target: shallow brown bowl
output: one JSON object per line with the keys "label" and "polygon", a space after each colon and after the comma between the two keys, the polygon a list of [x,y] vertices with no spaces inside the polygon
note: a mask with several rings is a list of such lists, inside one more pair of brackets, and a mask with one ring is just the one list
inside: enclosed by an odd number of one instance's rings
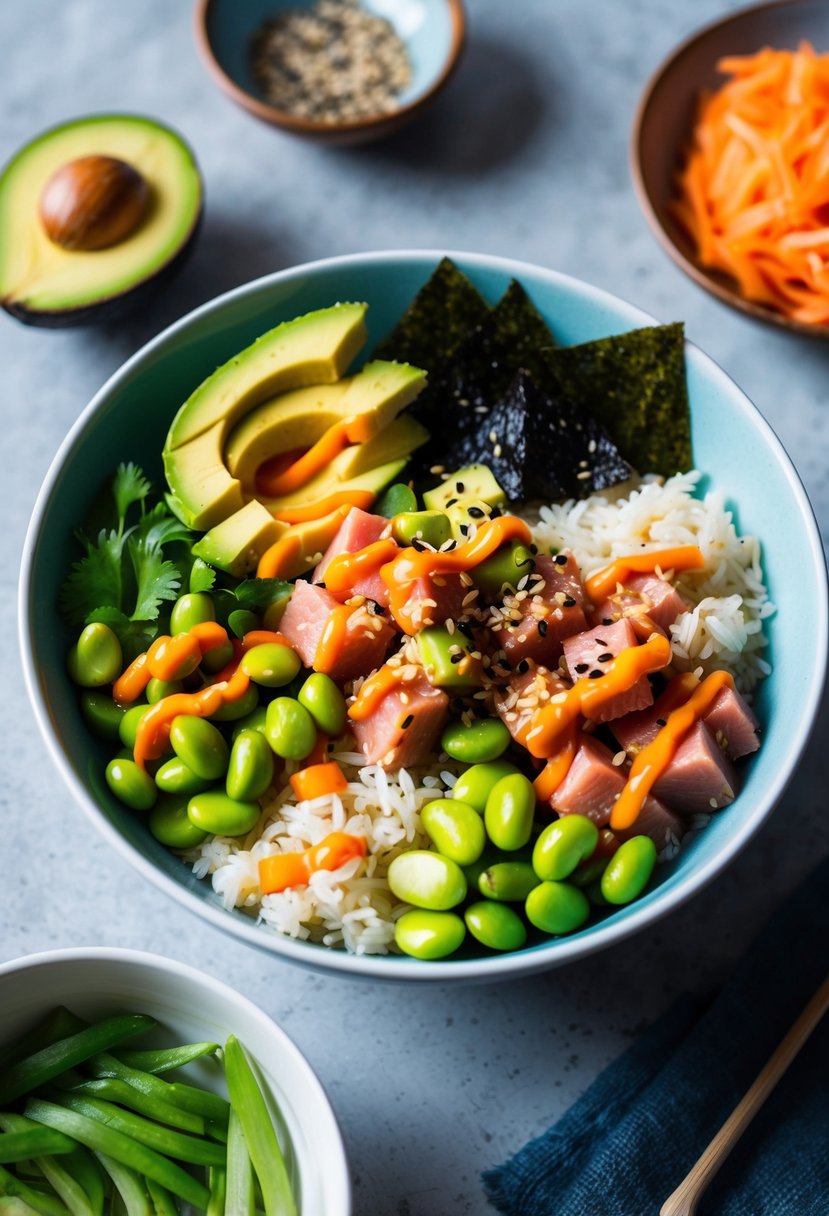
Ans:
{"label": "shallow brown bowl", "polygon": [[715,66],[722,56],[751,54],[765,46],[794,50],[802,39],[811,42],[817,51],[829,51],[829,2],[825,0],[775,0],[740,11],[701,30],[680,45],[657,70],[646,86],[634,119],[630,155],[634,186],[641,207],[657,239],[680,268],[717,299],[751,317],[800,334],[829,339],[829,326],[808,325],[743,298],[733,280],[722,273],[700,266],[691,239],[669,213],[669,203],[675,196],[675,177],[691,132],[699,92],[718,88],[724,81]]}
{"label": "shallow brown bowl", "polygon": [[301,117],[271,105],[256,83],[251,66],[251,40],[262,24],[278,15],[280,10],[310,7],[311,0],[197,0],[194,15],[194,30],[197,47],[213,81],[238,104],[258,118],[289,133],[321,142],[345,144],[367,142],[390,134],[421,112],[445,85],[457,65],[464,44],[466,23],[462,0],[406,0],[405,5],[386,0],[364,0],[364,8],[389,20],[406,45],[412,69],[412,79],[394,110],[378,116],[332,123]]}

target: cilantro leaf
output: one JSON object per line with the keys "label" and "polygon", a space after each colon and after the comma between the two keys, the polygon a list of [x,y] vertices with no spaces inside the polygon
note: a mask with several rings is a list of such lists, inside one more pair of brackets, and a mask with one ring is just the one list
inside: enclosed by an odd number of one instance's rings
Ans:
{"label": "cilantro leaf", "polygon": [[101,622],[109,626],[117,636],[122,649],[125,662],[129,663],[138,655],[148,648],[156,636],[157,628],[153,621],[132,621],[121,611],[111,606],[97,608],[86,617],[84,624]]}
{"label": "cilantro leaf", "polygon": [[132,462],[122,463],[118,467],[112,483],[112,493],[114,498],[119,520],[119,530],[123,530],[124,523],[130,506],[136,503],[142,503],[152,489],[151,484],[139,467]]}
{"label": "cilantro leaf", "polygon": [[60,591],[60,609],[71,624],[82,624],[90,612],[102,605],[120,606],[123,592],[122,571],[122,556],[126,537],[114,531],[108,532],[102,529],[95,544],[84,537],[79,537],[87,552],[83,558],[73,563]]}
{"label": "cilantro leaf", "polygon": [[151,546],[160,546],[177,540],[190,541],[194,535],[193,531],[168,512],[165,502],[160,501],[151,510],[144,513],[135,528],[135,532]]}
{"label": "cilantro leaf", "polygon": [[237,601],[241,607],[255,611],[265,609],[272,603],[289,597],[293,590],[293,584],[276,578],[252,578],[239,583],[234,590]]}
{"label": "cilantro leaf", "polygon": [[176,566],[171,561],[164,559],[160,545],[151,544],[145,537],[133,533],[127,540],[126,549],[132,565],[136,583],[136,602],[130,617],[133,621],[157,619],[159,607],[162,601],[176,599],[181,583],[181,576]]}
{"label": "cilantro leaf", "polygon": [[216,570],[210,566],[200,558],[195,558],[192,565],[189,576],[189,589],[190,593],[206,592],[213,588],[216,578]]}

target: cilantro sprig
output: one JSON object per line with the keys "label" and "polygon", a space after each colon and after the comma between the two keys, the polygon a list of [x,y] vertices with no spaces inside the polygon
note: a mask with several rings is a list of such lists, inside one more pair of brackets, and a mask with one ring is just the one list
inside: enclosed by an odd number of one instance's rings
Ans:
{"label": "cilantro sprig", "polygon": [[75,535],[85,555],[73,563],[60,591],[60,609],[66,621],[76,625],[102,621],[113,629],[127,653],[137,653],[153,639],[162,603],[176,599],[182,585],[185,569],[189,569],[189,544],[184,567],[165,552],[165,547],[180,541],[189,541],[193,535],[168,509],[162,500],[149,509],[146,502],[153,488],[139,467],[131,462],[119,464],[110,488],[115,526],[102,528],[94,538],[79,530]]}

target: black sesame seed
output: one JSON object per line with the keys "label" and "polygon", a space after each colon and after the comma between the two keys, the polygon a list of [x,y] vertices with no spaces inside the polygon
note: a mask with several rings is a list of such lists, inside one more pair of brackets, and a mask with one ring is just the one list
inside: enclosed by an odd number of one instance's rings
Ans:
{"label": "black sesame seed", "polygon": [[595,679],[603,677],[604,674],[605,673],[598,669],[593,669],[589,674],[589,679]]}
{"label": "black sesame seed", "polygon": [[597,639],[599,638],[595,639],[596,645],[599,646],[606,647],[607,645],[606,641],[603,639]]}
{"label": "black sesame seed", "polygon": [[413,722],[414,718],[412,714],[409,714],[401,721],[399,729],[404,730],[408,728]]}
{"label": "black sesame seed", "polygon": [[666,720],[662,718],[658,718],[656,721],[657,726],[664,728],[667,724]]}
{"label": "black sesame seed", "polygon": [[563,602],[563,607],[571,608],[576,606],[576,600],[570,596],[566,596]]}
{"label": "black sesame seed", "polygon": [[465,487],[463,482],[459,481],[455,482],[455,487],[458,494],[464,493]]}
{"label": "black sesame seed", "polygon": [[468,534],[469,526],[464,524],[460,524],[459,529],[460,532],[465,538]]}
{"label": "black sesame seed", "polygon": [[538,552],[538,546],[532,543],[529,547],[530,553],[535,556]]}
{"label": "black sesame seed", "polygon": [[519,674],[524,674],[529,671],[529,661],[525,658],[520,660],[518,664],[516,669]]}
{"label": "black sesame seed", "polygon": [[450,508],[458,502],[458,498],[452,498],[446,502],[445,507]]}
{"label": "black sesame seed", "polygon": [[412,547],[418,552],[422,552],[426,551],[427,547],[420,539],[414,538],[411,543],[411,547]]}
{"label": "black sesame seed", "polygon": [[612,661],[614,657],[611,652],[605,652],[597,656],[597,661],[602,663]]}
{"label": "black sesame seed", "polygon": [[465,652],[458,652],[450,655],[450,661],[452,664],[456,664],[462,661],[465,656]]}
{"label": "black sesame seed", "polygon": [[473,518],[482,518],[485,516],[485,512],[479,507],[472,506],[468,508],[468,515]]}
{"label": "black sesame seed", "polygon": [[582,663],[575,665],[574,670],[576,673],[581,674],[587,671],[589,664],[585,663]]}
{"label": "black sesame seed", "polygon": [[538,632],[541,637],[546,637],[548,630],[548,622],[542,619],[538,621]]}
{"label": "black sesame seed", "polygon": [[553,559],[556,564],[561,566],[566,565],[568,561],[568,557],[563,554],[557,554]]}
{"label": "black sesame seed", "polygon": [[601,622],[602,626],[609,626],[613,624],[612,618],[603,618]]}
{"label": "black sesame seed", "polygon": [[456,621],[456,629],[468,638],[472,638],[473,636],[471,628],[467,622],[461,621]]}

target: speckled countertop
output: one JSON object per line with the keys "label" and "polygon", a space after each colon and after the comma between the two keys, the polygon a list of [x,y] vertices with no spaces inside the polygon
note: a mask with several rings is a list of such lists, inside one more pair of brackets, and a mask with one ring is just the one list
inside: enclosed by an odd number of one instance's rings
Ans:
{"label": "speckled countertop", "polygon": [[549,1124],[677,993],[721,981],[764,917],[827,848],[825,715],[784,803],[740,859],[699,897],[651,930],[613,950],[548,975],[507,986],[414,989],[322,977],[278,962],[219,934],[158,893],[107,847],[67,797],[37,732],[20,676],[14,617],[19,552],[37,488],[64,433],[97,388],[145,340],[196,304],[259,274],[333,253],[406,246],[472,249],[526,259],[579,276],[630,300],[665,321],[684,318],[689,335],[741,385],[774,427],[797,465],[825,533],[829,525],[829,348],[751,324],[714,302],[683,277],[655,244],[635,203],[627,166],[627,144],[634,105],[648,75],[678,39],[737,4],[708,0],[682,6],[666,0],[522,0],[520,5],[473,0],[468,53],[438,107],[389,143],[341,152],[292,141],[237,111],[207,80],[192,49],[189,3],[28,0],[0,5],[0,161],[37,130],[70,116],[111,108],[156,114],[181,130],[198,151],[209,199],[203,235],[192,261],[173,289],[146,313],[117,327],[51,333],[26,329],[0,314],[0,474],[6,513],[0,569],[5,624],[0,634],[2,773],[0,788],[0,960],[61,945],[110,944],[155,950],[208,967],[264,1007],[292,1036],[320,1074],[341,1123],[353,1172],[356,1216],[463,1216],[487,1211],[478,1176]]}

